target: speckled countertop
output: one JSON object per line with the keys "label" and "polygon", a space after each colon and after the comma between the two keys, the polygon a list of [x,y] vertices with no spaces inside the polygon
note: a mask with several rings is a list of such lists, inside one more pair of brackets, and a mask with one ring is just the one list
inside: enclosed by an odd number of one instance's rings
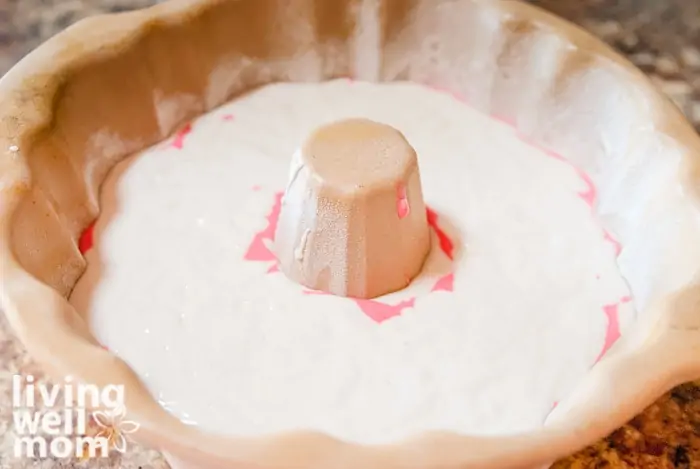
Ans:
{"label": "speckled countertop", "polygon": [[[700,132],[700,0],[528,0],[533,4],[546,8],[586,28],[618,49],[649,75],[659,88],[677,104]],[[665,469],[669,468],[700,469],[700,381],[681,386],[664,396],[644,412],[606,438],[555,465],[553,469],[601,469],[605,468],[644,469]],[[154,4],[157,0],[0,0],[0,75],[36,45],[80,18],[99,13],[124,11]],[[80,467],[90,468],[159,469],[169,467],[158,453],[134,446],[123,456],[116,454],[108,460],[97,462],[82,462],[74,460],[18,460],[11,457],[14,436],[11,419],[11,378],[16,372],[41,376],[41,372],[12,335],[0,314],[0,469],[40,468],[45,469]]]}

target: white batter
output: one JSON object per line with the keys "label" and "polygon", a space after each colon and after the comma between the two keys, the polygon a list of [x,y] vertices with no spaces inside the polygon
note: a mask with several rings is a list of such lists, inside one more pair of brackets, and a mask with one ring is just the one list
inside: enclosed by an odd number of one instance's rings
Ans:
{"label": "white batter", "polygon": [[[524,143],[509,126],[480,114],[448,94],[409,84],[375,85],[342,80],[321,84],[283,84],[268,86],[195,121],[191,131],[119,164],[104,183],[102,194],[103,214],[95,226],[95,247],[87,252],[88,266],[70,301],[90,317],[92,330],[106,346],[129,362],[166,407],[184,420],[210,430],[236,436],[299,429],[320,430],[355,442],[386,442],[431,429],[481,434],[509,433],[540,427],[555,402],[567,395],[616,336],[618,326],[623,334],[634,316],[627,287],[616,268],[614,248],[592,214],[590,188],[573,166]],[[320,124],[347,117],[366,117],[399,128],[418,152],[425,199],[455,243],[454,291],[429,292],[437,279],[451,270],[449,260],[435,247],[426,272],[405,291],[380,299],[390,305],[416,296],[415,307],[379,324],[363,313],[354,300],[310,294],[280,273],[268,273],[274,262],[244,260],[256,234],[266,229],[276,194],[286,187],[291,155],[304,138]]]}

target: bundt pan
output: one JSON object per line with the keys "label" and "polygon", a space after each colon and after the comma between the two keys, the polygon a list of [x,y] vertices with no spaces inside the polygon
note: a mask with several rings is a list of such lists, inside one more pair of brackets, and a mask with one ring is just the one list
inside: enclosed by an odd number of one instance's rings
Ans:
{"label": "bundt pan", "polygon": [[[0,274],[2,309],[30,353],[56,377],[71,375],[94,385],[125,384],[129,418],[142,424],[137,439],[163,451],[175,468],[360,469],[540,468],[608,434],[674,385],[700,376],[700,139],[674,106],[658,94],[642,74],[600,42],[570,24],[530,6],[512,1],[446,0],[173,0],[145,10],[88,19],[68,29],[34,51],[0,81]],[[528,139],[564,155],[590,175],[599,188],[598,217],[624,246],[618,264],[633,293],[639,321],[592,370],[575,393],[560,404],[539,432],[501,437],[468,436],[431,432],[385,446],[363,446],[340,441],[322,434],[295,432],[256,438],[222,438],[187,426],[161,408],[126,364],[100,346],[66,298],[86,266],[77,244],[80,233],[98,216],[98,188],[111,166],[126,156],[165,138],[183,123],[255,87],[274,81],[316,81],[346,76],[369,81],[407,80],[432,84],[461,94],[477,109],[513,122]]]}

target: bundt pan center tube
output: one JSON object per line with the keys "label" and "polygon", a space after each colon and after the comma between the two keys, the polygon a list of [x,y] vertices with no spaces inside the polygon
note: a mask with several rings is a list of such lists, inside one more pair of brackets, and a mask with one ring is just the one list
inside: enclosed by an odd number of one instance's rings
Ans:
{"label": "bundt pan center tube", "polygon": [[[136,438],[165,452],[174,468],[289,468],[320,469],[539,468],[608,434],[674,385],[700,376],[700,194],[700,139],[674,106],[658,94],[642,74],[600,42],[575,27],[533,7],[513,1],[450,0],[172,0],[143,11],[85,19],[31,53],[0,81],[0,303],[11,325],[30,352],[54,377],[70,376],[100,386],[124,384],[130,418],[142,424]],[[319,433],[293,432],[256,438],[222,438],[186,425],[160,407],[128,365],[98,345],[85,321],[65,300],[86,265],[77,244],[80,233],[98,216],[98,188],[110,168],[125,157],[162,140],[187,121],[254,88],[277,81],[314,82],[341,77],[377,82],[406,81],[425,83],[463,96],[474,108],[512,123],[525,138],[560,153],[591,175],[600,192],[596,208],[602,223],[615,232],[624,247],[618,263],[633,292],[639,317],[632,333],[624,336],[538,431],[514,436],[482,437],[433,432],[388,445],[367,446],[352,444]],[[411,204],[422,204],[409,171],[402,174]],[[417,253],[425,248],[421,235],[415,235]],[[420,263],[414,258],[407,272]]]}
{"label": "bundt pan center tube", "polygon": [[364,119],[349,119],[323,126],[314,131],[292,159],[289,182],[285,192],[275,238],[276,254],[282,270],[291,279],[313,289],[341,296],[357,298],[374,298],[405,288],[420,270],[430,249],[430,234],[423,201],[416,153],[400,132],[387,125]]}

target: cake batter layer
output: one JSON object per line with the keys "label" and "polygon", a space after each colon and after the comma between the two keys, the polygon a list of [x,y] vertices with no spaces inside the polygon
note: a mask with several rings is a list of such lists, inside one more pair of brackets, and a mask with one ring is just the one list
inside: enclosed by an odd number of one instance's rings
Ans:
{"label": "cake batter layer", "polygon": [[[320,84],[275,84],[242,97],[186,126],[173,139],[120,163],[106,179],[101,193],[102,215],[81,243],[89,265],[70,298],[74,306],[89,317],[95,336],[131,365],[165,407],[185,421],[219,433],[245,435],[304,429],[321,430],[341,438],[367,443],[387,442],[429,429],[481,434],[501,434],[538,428],[557,401],[565,397],[634,319],[627,286],[615,263],[619,246],[595,220],[595,189],[589,178],[560,156],[527,144],[510,125],[480,114],[451,94],[414,84],[372,84],[339,80]],[[432,249],[423,271],[407,289],[375,300],[355,300],[311,292],[278,273],[271,243],[293,152],[308,134],[324,123],[357,116],[385,123],[401,130],[418,154],[424,197],[432,230]]]}

